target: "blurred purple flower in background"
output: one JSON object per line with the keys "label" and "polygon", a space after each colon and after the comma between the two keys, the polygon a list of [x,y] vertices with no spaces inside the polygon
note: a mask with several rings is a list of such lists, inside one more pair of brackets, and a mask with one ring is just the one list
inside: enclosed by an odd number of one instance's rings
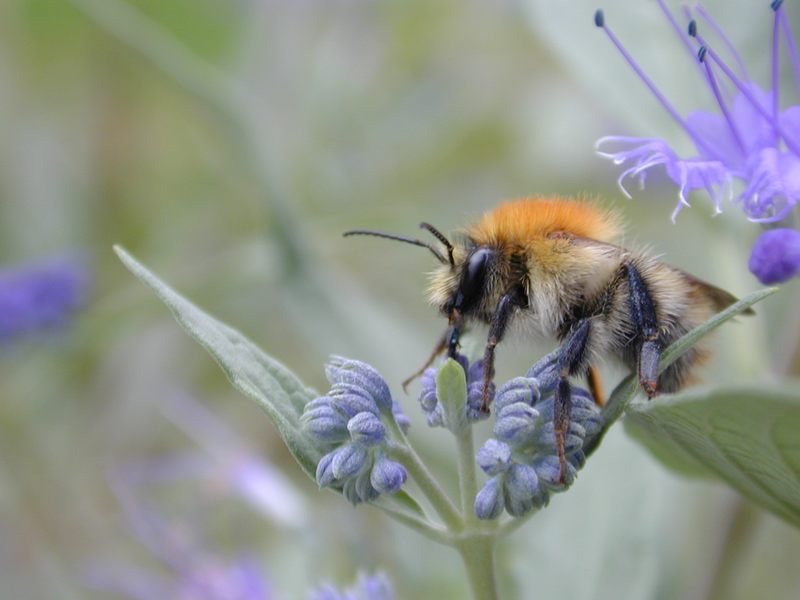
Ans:
{"label": "blurred purple flower in background", "polygon": [[[626,178],[637,177],[643,187],[649,169],[663,166],[667,174],[679,188],[679,201],[672,215],[673,222],[682,208],[689,205],[687,194],[694,190],[705,190],[712,199],[716,213],[721,212],[724,200],[734,200],[752,222],[777,223],[789,218],[800,197],[800,104],[781,110],[779,94],[779,41],[784,40],[796,79],[800,86],[800,56],[781,0],[770,3],[774,13],[772,52],[771,91],[765,91],[751,79],[733,44],[702,6],[696,4],[694,11],[725,45],[736,67],[731,67],[700,33],[691,8],[683,9],[688,25],[683,29],[662,0],[658,0],[659,5],[694,60],[699,60],[700,69],[719,112],[695,111],[683,117],[636,62],[607,25],[602,10],[595,14],[595,24],[602,28],[635,72],[667,111],[688,135],[695,147],[696,156],[680,158],[664,139],[620,136],[607,136],[597,141],[598,154],[626,167],[617,180],[624,195],[631,197],[623,185]],[[759,238],[750,261],[750,269],[764,284],[784,281],[800,271],[800,256],[795,252],[791,258],[780,252],[780,244],[764,243]],[[734,185],[742,189],[734,198]],[[613,151],[598,151],[612,145]],[[784,234],[786,241],[793,236]]]}
{"label": "blurred purple flower in background", "polygon": [[125,518],[135,537],[150,553],[162,563],[163,569],[149,570],[123,565],[97,564],[91,570],[87,582],[91,587],[137,600],[161,600],[167,598],[179,600],[270,600],[274,597],[256,559],[249,555],[241,555],[234,558],[223,557],[208,551],[198,543],[199,531],[190,524],[173,520],[169,522],[152,506],[145,501],[137,482],[121,473],[112,478],[112,488],[123,510]]}
{"label": "blurred purple flower in background", "polygon": [[[307,502],[283,473],[245,446],[243,442],[225,423],[199,402],[186,394],[176,394],[162,406],[162,412],[167,418],[206,451],[207,455],[195,457],[198,465],[197,474],[213,484],[219,490],[237,495],[270,520],[288,527],[300,527],[305,524],[308,514]],[[186,460],[178,457],[178,462]]]}
{"label": "blurred purple flower in background", "polygon": [[[164,415],[207,452],[188,452],[127,465],[112,471],[109,478],[111,487],[122,509],[125,523],[134,537],[160,564],[149,569],[121,563],[95,562],[89,570],[87,584],[93,588],[136,600],[272,600],[276,597],[260,563],[252,553],[237,549],[227,554],[211,551],[204,529],[208,488],[190,491],[190,497],[200,502],[181,509],[182,516],[167,518],[157,505],[155,492],[166,484],[182,484],[197,479],[213,485],[212,490],[240,497],[277,525],[300,527],[306,523],[308,512],[305,500],[280,472],[247,448],[231,429],[211,411],[187,394],[177,394],[164,404]],[[314,599],[393,600],[392,586],[384,575],[361,576],[353,587],[341,593],[327,584],[314,592]]]}
{"label": "blurred purple flower in background", "polygon": [[62,256],[7,268],[0,271],[0,346],[26,335],[34,334],[44,330],[61,327],[67,323],[74,312],[86,302],[91,281],[89,268],[85,261],[76,256]]}
{"label": "blurred purple flower in background", "polygon": [[326,584],[315,590],[309,595],[309,600],[394,600],[395,596],[393,588],[387,576],[381,573],[374,575],[370,575],[360,574],[354,585],[346,590],[340,591],[328,584]]}

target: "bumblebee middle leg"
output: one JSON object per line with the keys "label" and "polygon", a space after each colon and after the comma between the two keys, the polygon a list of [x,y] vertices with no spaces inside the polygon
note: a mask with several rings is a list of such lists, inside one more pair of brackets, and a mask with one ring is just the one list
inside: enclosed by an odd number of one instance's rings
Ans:
{"label": "bumblebee middle leg", "polygon": [[558,359],[559,375],[560,379],[556,391],[554,401],[554,427],[556,447],[560,467],[559,482],[564,484],[567,467],[565,449],[566,436],[569,431],[571,420],[572,398],[569,376],[580,372],[585,366],[587,345],[591,327],[589,319],[585,318],[577,322],[568,335],[563,345]]}
{"label": "bumblebee middle leg", "polygon": [[490,396],[490,386],[495,374],[494,363],[496,346],[502,340],[512,313],[515,307],[519,306],[516,294],[512,292],[503,295],[498,303],[491,321],[489,333],[484,353],[484,375],[481,412],[489,412]]}

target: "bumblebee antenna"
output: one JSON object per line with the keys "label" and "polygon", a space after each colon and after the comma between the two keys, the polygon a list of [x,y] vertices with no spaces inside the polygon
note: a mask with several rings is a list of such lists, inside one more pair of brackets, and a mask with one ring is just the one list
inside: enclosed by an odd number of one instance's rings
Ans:
{"label": "bumblebee antenna", "polygon": [[[355,235],[364,235],[377,237],[406,243],[426,248],[432,252],[440,263],[447,264],[447,259],[435,248],[429,244],[417,239],[381,231],[373,230],[351,230],[343,233],[344,238]],[[450,262],[452,265],[452,247],[448,244],[448,254],[450,258]]]}
{"label": "bumblebee antenna", "polygon": [[452,244],[445,235],[440,232],[437,228],[426,222],[420,223],[420,228],[427,230],[443,244],[447,248],[449,263],[453,268],[455,265],[453,255],[454,248]]}

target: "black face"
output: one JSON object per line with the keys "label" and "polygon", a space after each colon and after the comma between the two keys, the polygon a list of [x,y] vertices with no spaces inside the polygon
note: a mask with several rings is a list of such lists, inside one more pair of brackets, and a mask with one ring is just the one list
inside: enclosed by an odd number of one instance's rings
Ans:
{"label": "black face", "polygon": [[455,309],[461,314],[465,314],[479,304],[484,292],[489,262],[494,259],[495,253],[493,249],[485,247],[479,247],[468,258],[462,272],[460,284],[453,297],[446,308],[448,313],[452,313]]}

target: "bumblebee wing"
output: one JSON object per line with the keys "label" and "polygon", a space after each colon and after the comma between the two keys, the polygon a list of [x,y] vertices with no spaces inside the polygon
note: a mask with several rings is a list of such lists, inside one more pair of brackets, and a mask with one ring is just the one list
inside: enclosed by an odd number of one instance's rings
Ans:
{"label": "bumblebee wing", "polygon": [[[710,300],[717,311],[720,311],[737,302],[738,298],[726,291],[679,269],[676,269],[687,281],[690,285]],[[746,315],[754,315],[755,313],[751,307],[740,313]]]}

